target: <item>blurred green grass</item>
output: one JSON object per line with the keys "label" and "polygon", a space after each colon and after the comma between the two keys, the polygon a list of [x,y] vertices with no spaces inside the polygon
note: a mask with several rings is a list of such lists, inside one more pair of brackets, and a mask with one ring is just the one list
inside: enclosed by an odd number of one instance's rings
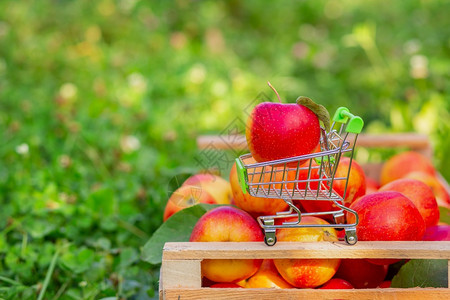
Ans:
{"label": "blurred green grass", "polygon": [[[0,1],[0,263],[0,296],[7,299],[33,299],[43,291],[43,281],[55,252],[59,253],[57,265],[45,292],[45,299],[94,299],[111,296],[126,298],[151,298],[158,279],[158,268],[139,261],[140,248],[161,222],[170,179],[177,174],[198,169],[195,137],[205,133],[222,133],[235,119],[246,121],[245,108],[259,98],[276,98],[266,84],[269,79],[287,103],[292,102],[300,95],[305,95],[324,105],[332,112],[339,106],[347,106],[366,121],[365,132],[380,133],[413,131],[429,135],[435,150],[434,163],[443,175],[450,181],[450,86],[449,82],[450,50],[449,2],[436,0],[410,1],[224,1],[141,1],[137,0],[65,1],[29,1]],[[238,129],[244,130],[242,122],[236,122]],[[383,155],[374,155],[372,159],[384,159]]]}

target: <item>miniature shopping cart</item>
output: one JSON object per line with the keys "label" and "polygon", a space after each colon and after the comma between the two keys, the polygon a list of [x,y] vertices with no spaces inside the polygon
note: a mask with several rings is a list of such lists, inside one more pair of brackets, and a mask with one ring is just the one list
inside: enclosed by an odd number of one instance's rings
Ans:
{"label": "miniature shopping cart", "polygon": [[[361,131],[364,123],[361,118],[350,113],[346,107],[340,107],[335,114],[329,132],[321,127],[320,151],[310,154],[259,163],[255,163],[251,154],[245,154],[236,159],[239,181],[244,193],[248,192],[251,196],[265,198],[282,199],[289,205],[289,210],[275,213],[277,215],[262,216],[258,217],[258,221],[265,234],[265,243],[270,246],[276,244],[276,229],[281,228],[330,227],[344,229],[346,242],[352,245],[357,242],[356,227],[358,223],[358,214],[344,205],[344,201],[353,157],[354,149],[358,135]],[[330,201],[339,209],[332,211],[323,211],[302,213],[296,201]],[[302,216],[314,216],[332,215],[335,224],[300,224]],[[350,161],[346,177],[335,177],[336,171],[341,158],[344,154],[350,156]],[[344,181],[345,185],[343,198],[333,190],[333,185],[338,181]],[[355,222],[351,224],[345,224],[345,212],[355,215]],[[307,174],[302,177],[298,174]]]}

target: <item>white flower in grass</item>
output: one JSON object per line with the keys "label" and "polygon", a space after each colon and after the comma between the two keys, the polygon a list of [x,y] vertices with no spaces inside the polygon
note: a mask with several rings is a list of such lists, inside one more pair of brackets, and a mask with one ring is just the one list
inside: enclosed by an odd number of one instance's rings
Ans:
{"label": "white flower in grass", "polygon": [[415,55],[411,57],[410,62],[410,74],[412,78],[419,79],[428,77],[429,73],[428,66],[428,59],[426,56],[422,55]]}
{"label": "white flower in grass", "polygon": [[21,144],[15,147],[16,154],[17,153],[21,155],[25,155],[24,156],[28,154],[29,152],[29,148],[28,144],[24,143]]}
{"label": "white flower in grass", "polygon": [[141,144],[139,140],[136,136],[130,135],[128,135],[121,138],[120,145],[123,152],[127,153],[131,153],[139,149],[141,145]]}

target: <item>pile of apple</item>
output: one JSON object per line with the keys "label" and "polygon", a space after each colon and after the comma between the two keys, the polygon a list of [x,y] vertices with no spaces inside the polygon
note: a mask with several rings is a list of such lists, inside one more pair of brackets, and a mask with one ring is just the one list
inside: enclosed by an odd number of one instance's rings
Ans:
{"label": "pile of apple", "polygon": [[[450,240],[450,225],[439,223],[439,206],[450,207],[450,196],[436,177],[436,170],[427,158],[416,152],[404,152],[390,158],[383,166],[380,179],[367,178],[361,166],[353,159],[343,204],[357,212],[360,218],[357,233],[359,241],[389,241]],[[390,287],[390,282],[385,280],[389,265],[399,260],[373,259],[277,259],[256,260],[220,259],[202,261],[202,274],[204,278],[204,286],[215,287],[276,288],[312,288],[333,289]],[[255,217],[273,214],[287,209],[287,204],[281,199],[257,198],[242,192],[237,177],[236,166],[232,167],[229,178],[230,182],[212,174],[197,174],[187,180],[170,198],[164,213],[164,221],[180,209],[198,203],[233,204],[215,208],[204,214],[195,225],[190,238],[191,242],[238,242],[251,241],[263,243],[264,235]],[[320,135],[319,117],[307,107],[297,104],[263,103],[255,107],[247,125],[247,139],[249,147],[255,161],[265,161],[311,153],[317,148]],[[278,242],[293,242],[337,241],[344,236],[342,231],[338,232],[333,228],[284,228],[278,229],[276,234]],[[333,210],[332,201],[301,201],[301,209],[305,212],[316,212]],[[330,219],[304,215],[300,224],[328,224]],[[336,176],[346,176],[350,159],[343,157],[339,163]],[[333,188],[339,195],[344,196],[345,182],[337,181]],[[347,223],[355,223],[354,216],[349,213]],[[300,172],[299,179],[306,175]]]}

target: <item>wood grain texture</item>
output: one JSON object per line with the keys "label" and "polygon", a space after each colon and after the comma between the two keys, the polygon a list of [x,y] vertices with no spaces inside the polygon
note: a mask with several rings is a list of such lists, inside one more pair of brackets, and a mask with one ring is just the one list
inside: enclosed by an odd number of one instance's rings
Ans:
{"label": "wood grain texture", "polygon": [[161,278],[163,289],[174,288],[200,288],[202,284],[201,267],[201,260],[163,260],[161,268]]}
{"label": "wood grain texture", "polygon": [[163,291],[163,299],[184,299],[182,300],[219,299],[237,300],[243,299],[274,300],[303,299],[381,299],[412,300],[417,299],[421,300],[428,299],[441,299],[446,300],[450,298],[450,289],[440,288],[421,288],[399,289],[390,288],[386,289],[369,289],[329,290],[303,289],[251,289],[229,288],[225,289],[204,288],[200,289],[183,289],[167,290]]}
{"label": "wood grain texture", "polygon": [[202,242],[166,243],[163,252],[163,260],[181,260],[204,259],[229,259],[233,258],[237,259],[290,258],[395,258],[410,259],[414,258],[419,259],[450,259],[450,241],[416,241],[412,242],[400,241],[360,241],[352,246],[348,245],[344,242],[314,242],[310,243],[302,242],[279,242],[275,245],[270,247],[261,242]]}

